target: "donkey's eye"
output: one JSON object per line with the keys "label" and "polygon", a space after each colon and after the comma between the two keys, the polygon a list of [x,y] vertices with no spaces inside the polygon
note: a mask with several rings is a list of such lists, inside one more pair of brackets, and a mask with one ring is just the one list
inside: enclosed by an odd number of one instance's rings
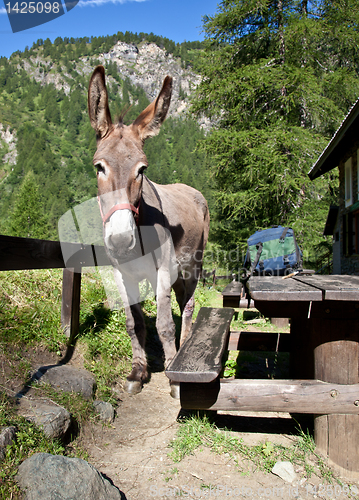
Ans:
{"label": "donkey's eye", "polygon": [[147,167],[147,165],[144,165],[144,164],[140,166],[137,171],[137,177],[138,177],[142,176],[144,172]]}
{"label": "donkey's eye", "polygon": [[102,164],[103,163],[97,163],[96,165],[95,163],[95,167],[97,171],[97,173],[105,173],[105,170]]}

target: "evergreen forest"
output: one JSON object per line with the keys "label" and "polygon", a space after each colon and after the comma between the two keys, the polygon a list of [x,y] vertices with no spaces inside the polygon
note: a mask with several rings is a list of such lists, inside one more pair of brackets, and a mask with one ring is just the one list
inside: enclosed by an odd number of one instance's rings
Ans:
{"label": "evergreen forest", "polygon": [[[292,226],[307,260],[315,266],[316,258],[330,249],[331,243],[322,235],[329,207],[338,201],[338,173],[336,169],[313,182],[308,179],[308,173],[359,95],[359,8],[355,0],[222,0],[215,15],[203,17],[204,42],[186,42],[180,44],[153,34],[118,33],[112,36],[75,39],[38,40],[34,45],[0,60],[0,124],[16,133],[17,161],[9,161],[10,147],[0,136],[0,233],[57,240],[57,221],[67,210],[96,195],[96,181],[92,160],[95,149],[95,136],[87,116],[87,90],[89,75],[83,70],[84,60],[95,67],[99,55],[108,52],[119,40],[136,45],[147,42],[155,43],[174,58],[181,68],[189,68],[201,76],[201,82],[190,95],[183,94],[189,105],[189,111],[180,118],[168,117],[158,136],[147,141],[145,149],[149,164],[148,177],[158,183],[184,182],[202,191],[209,203],[211,215],[210,248],[219,250],[218,264],[226,264],[226,254],[236,248],[244,251],[247,238],[256,230],[278,224]],[[150,103],[145,91],[122,76],[115,63],[108,61],[106,67],[111,112],[114,117],[131,105],[125,119],[128,124]],[[69,93],[33,75],[52,72],[67,80]],[[198,125],[206,117],[211,126],[204,130]]]}
{"label": "evergreen forest", "polygon": [[254,230],[280,224],[293,227],[301,247],[313,261],[332,244],[322,236],[330,204],[338,203],[338,168],[312,183],[307,175],[359,95],[359,3],[351,0],[222,0],[215,16],[205,16],[203,20],[206,42],[200,68],[202,80],[193,97],[192,110],[195,116],[207,115],[214,125],[212,131],[201,144],[201,150],[210,158],[216,208],[212,224],[212,238],[218,242],[227,242],[227,250],[243,243]]}

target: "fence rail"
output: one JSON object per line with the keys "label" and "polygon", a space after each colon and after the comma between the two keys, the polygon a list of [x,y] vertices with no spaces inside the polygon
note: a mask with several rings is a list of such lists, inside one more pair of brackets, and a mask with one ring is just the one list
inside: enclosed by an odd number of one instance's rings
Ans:
{"label": "fence rail", "polygon": [[[88,267],[100,265],[105,266],[110,264],[103,246],[86,245],[46,240],[0,235],[0,271],[63,268],[63,281],[61,315],[61,323],[65,333],[70,340],[74,339],[79,329],[80,296],[81,288],[81,273],[82,267]],[[70,256],[65,263],[63,255]]]}
{"label": "fence rail", "polygon": [[[46,240],[0,235],[0,271],[35,269],[68,268],[72,268],[81,273],[81,267],[89,267],[94,265],[110,265],[103,246],[86,245],[75,243],[70,243]],[[65,263],[63,255],[72,255]]]}
{"label": "fence rail", "polygon": [[[61,311],[61,323],[65,333],[70,339],[74,339],[79,329],[80,296],[81,288],[81,272],[83,267],[102,266],[110,265],[107,255],[103,246],[86,245],[74,243],[0,235],[0,271],[39,269],[48,269],[63,268],[62,304]],[[204,286],[209,279],[214,286],[218,280],[227,279],[236,280],[236,274],[222,275],[217,275],[216,270],[210,271],[203,270],[201,278]],[[65,262],[64,255],[69,256]]]}
{"label": "fence rail", "polygon": [[215,269],[211,271],[208,271],[203,269],[201,275],[201,280],[204,287],[209,280],[213,285],[214,286],[215,285],[217,280],[226,280],[230,279],[234,282],[237,278],[237,274],[233,273],[232,273],[228,275],[217,275]]}

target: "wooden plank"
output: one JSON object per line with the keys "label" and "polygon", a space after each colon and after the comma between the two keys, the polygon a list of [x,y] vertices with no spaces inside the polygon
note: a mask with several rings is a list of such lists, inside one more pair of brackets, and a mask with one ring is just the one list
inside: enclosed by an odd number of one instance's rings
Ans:
{"label": "wooden plank", "polygon": [[62,242],[61,246],[65,262],[67,268],[75,269],[78,273],[82,267],[104,266],[111,265],[106,253],[104,246],[86,245]]}
{"label": "wooden plank", "polygon": [[181,381],[194,382],[209,382],[215,379],[221,371],[222,367],[222,356],[227,346],[230,326],[234,313],[234,309],[212,308],[202,307],[199,312],[191,332],[166,370],[166,374],[172,381],[183,382]]}
{"label": "wooden plank", "polygon": [[261,314],[267,318],[275,317],[278,318],[280,317],[285,318],[307,318],[314,304],[321,304],[321,302],[313,302],[313,304],[309,301],[295,301],[255,300],[255,306],[261,313]]}
{"label": "wooden plank", "polygon": [[355,405],[359,398],[359,384],[347,385],[331,384],[316,380],[239,380],[221,380],[220,384],[180,383],[180,390],[181,406],[185,409],[237,411],[261,411],[317,414],[321,413],[330,414],[359,414],[359,407]]}
{"label": "wooden plank", "polygon": [[238,332],[231,332],[229,337],[228,348],[229,350],[250,351],[275,351],[278,344],[278,352],[289,352],[291,348],[291,338],[290,334],[286,333],[251,332],[246,331]]}
{"label": "wooden plank", "polygon": [[[284,279],[281,277],[251,277],[248,281],[247,285],[251,296],[254,301],[282,301],[286,302],[291,301],[297,301],[301,302],[306,301],[322,301],[322,291],[311,285],[297,281],[292,278]],[[283,316],[275,316],[279,318]]]}
{"label": "wooden plank", "polygon": [[346,320],[348,319],[359,320],[359,301],[337,301],[333,300],[313,301],[291,301],[255,300],[255,307],[267,318],[277,317],[278,318],[304,319],[309,318],[337,319]]}
{"label": "wooden plank", "polygon": [[11,270],[36,269],[61,268],[65,267],[64,261],[62,255],[60,242],[41,240],[37,239],[23,238],[0,235],[0,271]]}
{"label": "wooden plank", "polygon": [[309,318],[318,318],[335,320],[336,319],[343,321],[352,320],[359,320],[359,301],[349,300],[345,301],[339,300],[324,300],[321,302],[312,302],[311,307]]}
{"label": "wooden plank", "polygon": [[317,275],[313,276],[295,276],[293,280],[316,287],[322,291],[324,296],[324,300],[359,301],[359,276],[339,275]]}
{"label": "wooden plank", "polygon": [[0,235],[0,271],[34,269],[40,269],[63,268],[67,267],[79,270],[83,267],[98,265],[110,265],[109,261],[106,255],[104,248],[100,246],[86,245],[28,238],[24,238]]}
{"label": "wooden plank", "polygon": [[[326,319],[322,318],[309,320],[308,330],[314,356],[314,378],[323,380],[329,384],[337,384],[339,388],[346,383],[348,388],[359,384],[359,324],[358,319],[346,319],[346,314],[349,302],[340,301],[328,304],[341,304],[341,317],[334,319],[330,318]],[[342,411],[337,414],[330,414],[323,408],[319,413],[328,415],[327,420],[315,414],[315,441],[321,451],[335,464],[344,470],[349,471],[359,472],[359,456],[357,450],[359,439],[359,413],[351,412],[343,405]],[[341,397],[333,386],[332,393],[333,400]],[[359,392],[354,403],[359,409]],[[324,300],[323,307],[328,302]]]}
{"label": "wooden plank", "polygon": [[223,307],[226,308],[239,308],[241,299],[240,300],[240,295],[236,296],[223,296]]}
{"label": "wooden plank", "polygon": [[[242,308],[248,308],[248,300],[243,294],[243,286],[241,282],[233,281],[225,287],[222,292],[223,302],[223,307]],[[249,307],[254,307],[254,302],[250,300]]]}

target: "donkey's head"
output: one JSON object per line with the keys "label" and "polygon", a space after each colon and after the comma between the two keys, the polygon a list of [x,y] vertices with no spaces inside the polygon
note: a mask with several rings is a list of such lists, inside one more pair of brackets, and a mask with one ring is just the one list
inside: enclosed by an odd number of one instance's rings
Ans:
{"label": "donkey's head", "polygon": [[121,119],[113,124],[108,104],[108,95],[105,83],[105,72],[103,66],[98,66],[94,71],[90,81],[88,95],[88,107],[91,124],[96,132],[97,142],[97,148],[93,162],[97,170],[98,192],[100,207],[103,219],[105,244],[109,249],[117,254],[126,253],[135,247],[135,226],[133,214],[138,217],[138,209],[141,197],[144,171],[147,167],[147,160],[143,150],[143,145],[146,138],[157,135],[161,125],[165,118],[170,104],[172,85],[172,78],[167,76],[164,80],[162,88],[156,100],[143,111],[132,124],[128,126],[123,124]]}

